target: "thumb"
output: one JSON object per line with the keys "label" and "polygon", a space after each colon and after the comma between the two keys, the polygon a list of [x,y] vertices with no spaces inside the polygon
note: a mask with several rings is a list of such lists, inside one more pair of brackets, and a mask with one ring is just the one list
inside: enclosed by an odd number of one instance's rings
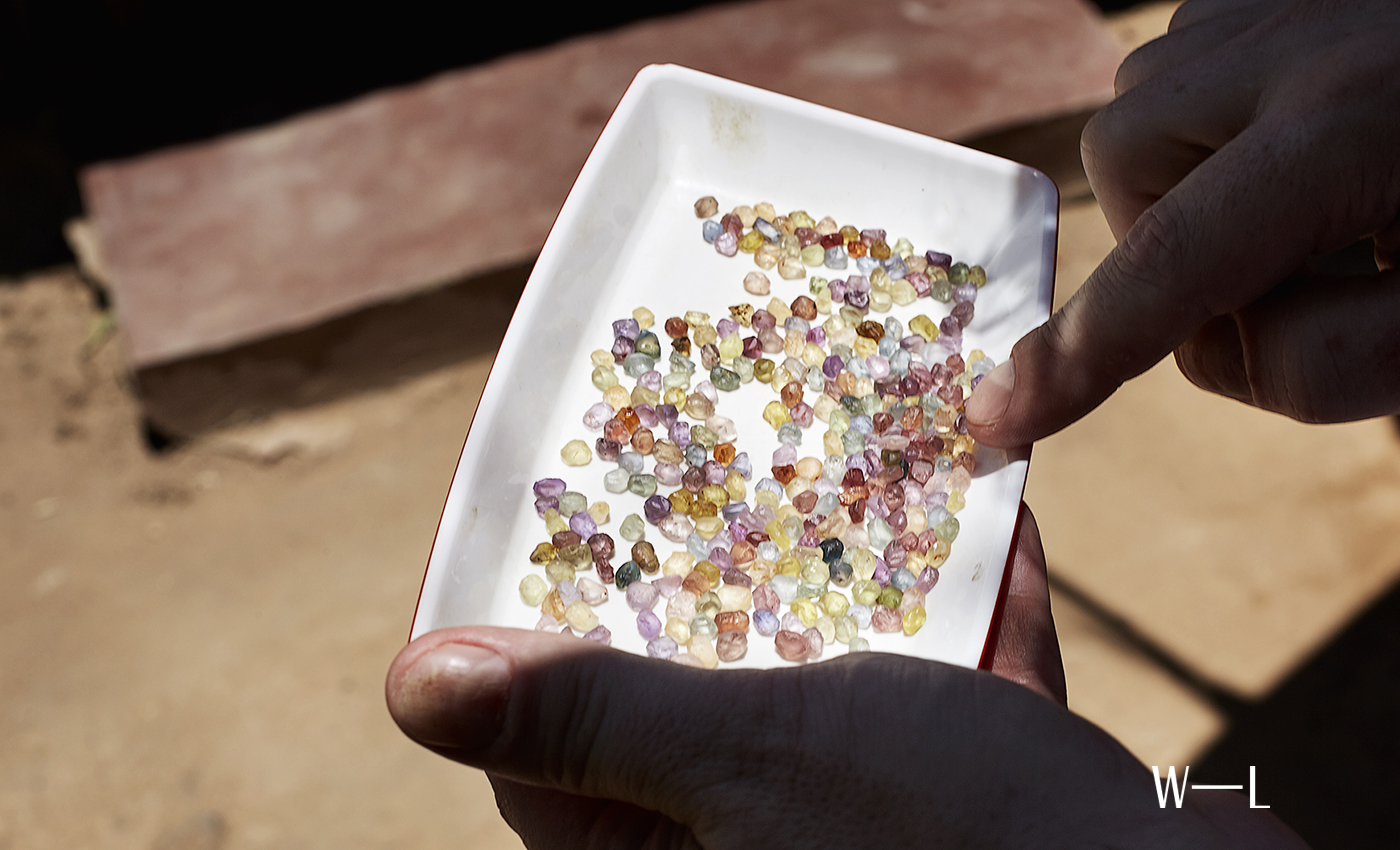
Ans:
{"label": "thumb", "polygon": [[[473,627],[440,630],[423,636],[404,649],[391,666],[385,689],[391,714],[407,736],[446,757],[516,781],[586,796],[620,801],[664,813],[685,824],[701,825],[706,814],[696,801],[717,786],[756,772],[739,764],[755,729],[774,727],[773,699],[780,699],[790,707],[800,703],[796,695],[779,696],[793,677],[775,677],[761,688],[749,687],[758,671],[717,671],[702,675],[679,665],[633,655],[569,636],[500,628]],[[724,711],[715,710],[716,677],[725,678]]]}

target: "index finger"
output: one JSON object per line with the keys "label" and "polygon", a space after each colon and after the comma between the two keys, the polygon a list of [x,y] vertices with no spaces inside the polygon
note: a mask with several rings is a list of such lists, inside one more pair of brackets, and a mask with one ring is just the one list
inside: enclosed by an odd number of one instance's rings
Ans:
{"label": "index finger", "polygon": [[970,432],[978,441],[995,447],[1024,445],[1063,428],[1092,410],[1127,380],[1143,372],[1181,344],[1206,321],[1254,301],[1313,254],[1319,234],[1331,228],[1317,199],[1324,187],[1313,185],[1311,174],[1322,170],[1301,152],[1319,150],[1304,138],[1307,128],[1270,121],[1253,125],[1205,160],[1145,211],[1076,294],[1044,324],[1015,344],[1010,359],[983,379],[965,407]]}

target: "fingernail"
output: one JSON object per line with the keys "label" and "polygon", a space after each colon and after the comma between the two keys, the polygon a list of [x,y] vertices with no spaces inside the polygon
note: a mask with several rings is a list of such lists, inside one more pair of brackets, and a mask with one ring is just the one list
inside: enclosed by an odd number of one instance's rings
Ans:
{"label": "fingernail", "polygon": [[457,643],[446,643],[419,658],[403,677],[391,707],[395,719],[406,734],[420,743],[473,751],[482,749],[496,739],[502,725],[511,682],[510,668],[502,657],[489,649]]}
{"label": "fingernail", "polygon": [[1011,398],[1014,381],[1014,368],[1012,359],[1008,359],[996,367],[981,380],[963,408],[968,422],[981,426],[995,424],[1004,414]]}

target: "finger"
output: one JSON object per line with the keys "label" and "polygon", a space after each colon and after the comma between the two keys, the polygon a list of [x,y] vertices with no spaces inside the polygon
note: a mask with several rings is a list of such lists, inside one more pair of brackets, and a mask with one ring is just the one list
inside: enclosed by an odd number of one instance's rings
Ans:
{"label": "finger", "polygon": [[1115,79],[1115,93],[1121,95],[1133,87],[1154,76],[1195,62],[1258,24],[1261,19],[1274,11],[1274,3],[1253,1],[1216,3],[1217,8],[1210,15],[1192,19],[1178,26],[1176,16],[1168,33],[1145,44],[1132,52],[1119,67]]}
{"label": "finger", "polygon": [[1174,12],[1168,26],[1168,32],[1173,32],[1245,10],[1254,10],[1255,15],[1261,18],[1283,6],[1287,0],[1185,0]]}
{"label": "finger", "polygon": [[1395,317],[1400,315],[1400,271],[1371,276],[1338,279],[1318,277],[1270,295],[1238,311],[1208,323],[1175,352],[1182,373],[1200,388],[1305,422],[1342,422],[1400,413],[1400,334],[1395,331]]}
{"label": "finger", "polygon": [[1067,703],[1064,669],[1052,616],[1044,552],[1036,522],[1028,506],[1022,503],[1016,533],[1016,545],[1011,566],[1006,599],[996,631],[990,638],[991,672],[1023,685],[1063,705]]}
{"label": "finger", "polygon": [[606,847],[669,848],[696,848],[700,846],[689,829],[656,812],[618,801],[585,797],[519,782],[497,775],[489,775],[498,807],[504,819],[519,836],[527,848],[550,848],[554,850]]}
{"label": "finger", "polygon": [[994,446],[1021,446],[1066,426],[1094,408],[1126,380],[1141,373],[1177,347],[1212,317],[1229,313],[1261,296],[1315,253],[1319,238],[1339,223],[1325,220],[1318,204],[1306,152],[1318,150],[1287,127],[1260,122],[1205,161],[1143,215],[1087,281],[1051,319],[1015,344],[1010,358],[983,379],[964,407],[970,432],[979,442]]}
{"label": "finger", "polygon": [[1178,185],[1203,162],[1243,132],[1255,115],[1263,85],[1258,73],[1266,63],[1243,48],[1216,53],[1207,61],[1202,61],[1145,79],[1096,113],[1086,125],[1081,138],[1081,155],[1090,186],[1119,242],[1147,209]]}

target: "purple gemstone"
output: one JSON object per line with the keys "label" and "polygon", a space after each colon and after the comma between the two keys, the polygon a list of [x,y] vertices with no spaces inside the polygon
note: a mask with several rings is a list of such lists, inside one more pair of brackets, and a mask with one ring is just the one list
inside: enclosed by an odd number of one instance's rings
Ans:
{"label": "purple gemstone", "polygon": [[628,318],[614,321],[612,326],[615,337],[623,337],[635,341],[639,335],[641,330],[638,321],[634,318]]}
{"label": "purple gemstone", "polygon": [[719,320],[716,324],[716,332],[720,339],[727,337],[731,333],[737,332],[741,326],[731,318],[725,317]]}
{"label": "purple gemstone", "polygon": [[648,582],[638,580],[628,585],[625,592],[628,606],[635,611],[649,610],[654,607],[659,595],[658,590]]}
{"label": "purple gemstone", "polygon": [[722,574],[722,579],[724,584],[734,585],[748,588],[752,588],[752,579],[745,573],[737,569],[725,570]]}
{"label": "purple gemstone", "polygon": [[751,478],[753,470],[752,465],[747,452],[739,452],[728,466],[728,470],[736,472],[743,478],[747,480]]}
{"label": "purple gemstone", "polygon": [[951,255],[932,250],[928,250],[925,256],[930,266],[937,266],[941,267],[946,271],[951,267],[952,261]]}
{"label": "purple gemstone", "polygon": [[611,645],[611,631],[601,624],[583,635],[584,639],[591,640],[607,646]]}
{"label": "purple gemstone", "polygon": [[659,618],[652,610],[645,608],[638,612],[636,619],[638,631],[641,636],[649,640],[659,636],[661,629],[661,622]]}
{"label": "purple gemstone", "polygon": [[646,519],[652,524],[656,524],[664,517],[670,514],[672,510],[671,502],[665,497],[658,494],[648,498],[643,505],[643,511]]}
{"label": "purple gemstone", "polygon": [[869,292],[848,292],[845,299],[845,303],[857,309],[862,310],[867,309],[869,302]]}
{"label": "purple gemstone", "polygon": [[678,647],[673,639],[665,635],[660,635],[648,641],[647,648],[648,655],[653,658],[668,660],[674,657],[678,652]]}
{"label": "purple gemstone", "polygon": [[611,350],[616,363],[622,363],[626,357],[635,352],[635,345],[634,341],[625,337],[616,337]]}
{"label": "purple gemstone", "polygon": [[939,572],[937,568],[932,566],[926,566],[918,577],[915,586],[922,592],[926,594],[930,592],[937,583],[939,578]]}
{"label": "purple gemstone", "polygon": [[597,533],[597,526],[592,516],[586,511],[580,511],[570,516],[568,521],[570,529],[576,533],[582,538],[587,539]]}
{"label": "purple gemstone", "polygon": [[548,510],[558,510],[558,500],[557,496],[539,496],[535,502],[535,506],[538,516],[543,517]]}
{"label": "purple gemstone", "polygon": [[773,611],[766,608],[758,608],[752,618],[752,623],[756,631],[763,636],[773,636],[779,630],[780,624],[779,618]]}

